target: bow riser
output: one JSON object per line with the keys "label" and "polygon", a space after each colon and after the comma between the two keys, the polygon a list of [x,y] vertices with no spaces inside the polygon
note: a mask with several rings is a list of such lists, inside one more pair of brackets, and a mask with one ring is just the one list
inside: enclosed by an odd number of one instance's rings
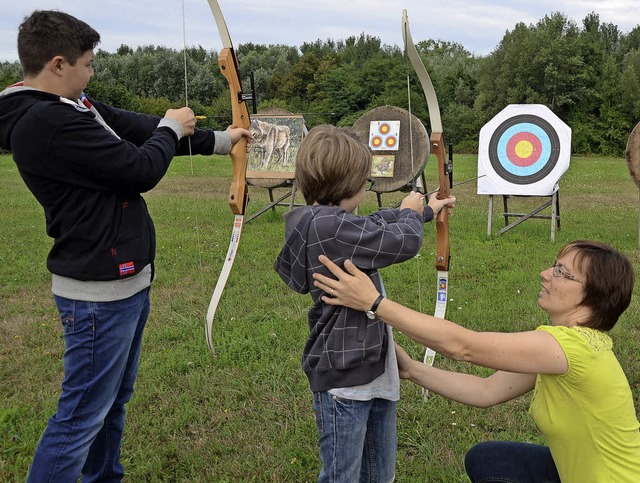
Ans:
{"label": "bow riser", "polygon": [[[230,94],[232,109],[232,127],[250,128],[250,119],[247,107],[242,98],[242,91],[237,64],[233,51],[229,48],[223,48],[219,54],[218,61],[221,73],[225,78],[230,88]],[[232,147],[230,154],[232,162],[232,181],[229,192],[228,203],[234,214],[244,214],[248,198],[246,179],[247,160],[246,149],[247,141],[244,137]]]}
{"label": "bow riser", "polygon": [[[438,214],[436,218],[436,231],[437,235],[436,242],[436,269],[439,271],[448,271],[450,258],[449,232],[448,209],[444,208]],[[439,132],[433,132],[430,139],[431,151],[436,156],[438,164],[439,184],[439,189],[437,195],[437,199],[444,199],[450,197],[450,182],[447,170],[447,157],[446,153],[443,133]]]}

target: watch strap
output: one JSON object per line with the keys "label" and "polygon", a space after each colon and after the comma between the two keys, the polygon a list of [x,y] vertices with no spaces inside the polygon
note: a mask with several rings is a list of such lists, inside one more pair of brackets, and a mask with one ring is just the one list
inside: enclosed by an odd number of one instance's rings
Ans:
{"label": "watch strap", "polygon": [[371,307],[369,311],[375,314],[377,310],[379,305],[384,298],[385,297],[381,294],[380,294]]}

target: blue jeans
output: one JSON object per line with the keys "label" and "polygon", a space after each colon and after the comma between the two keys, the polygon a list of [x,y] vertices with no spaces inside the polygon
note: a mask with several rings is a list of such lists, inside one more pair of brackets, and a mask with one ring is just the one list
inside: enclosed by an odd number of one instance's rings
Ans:
{"label": "blue jeans", "polygon": [[125,473],[120,461],[120,449],[125,420],[125,405],[132,396],[137,375],[142,334],[149,312],[149,288],[127,299],[110,302],[84,302],[54,296],[60,315],[65,339],[64,366],[64,378],[56,412],[50,419],[36,451],[30,470],[28,482],[74,483],[82,473],[83,482],[103,481],[107,482],[120,481]]}
{"label": "blue jeans", "polygon": [[380,399],[365,401],[350,400],[339,398],[327,392],[314,392],[314,409],[319,437],[320,457],[323,465],[318,479],[319,482],[344,483],[363,482],[389,482],[394,480],[397,445],[396,424],[396,402]]}
{"label": "blue jeans", "polygon": [[490,441],[477,444],[470,449],[465,458],[465,469],[472,483],[487,483],[491,482],[514,483],[560,483],[560,478],[550,451],[548,447],[534,444],[502,441]]}

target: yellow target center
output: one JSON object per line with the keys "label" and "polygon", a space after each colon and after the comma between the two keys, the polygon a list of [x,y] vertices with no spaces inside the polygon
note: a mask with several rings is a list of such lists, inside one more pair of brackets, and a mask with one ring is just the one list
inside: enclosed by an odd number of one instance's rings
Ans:
{"label": "yellow target center", "polygon": [[515,152],[518,157],[522,158],[526,158],[530,157],[533,153],[533,147],[532,143],[526,140],[521,140],[516,144],[515,148]]}

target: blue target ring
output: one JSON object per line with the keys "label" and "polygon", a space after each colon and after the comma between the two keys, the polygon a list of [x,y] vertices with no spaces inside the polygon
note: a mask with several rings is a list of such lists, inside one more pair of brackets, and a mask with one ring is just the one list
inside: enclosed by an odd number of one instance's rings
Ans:
{"label": "blue target ring", "polygon": [[525,114],[514,116],[502,122],[492,135],[489,144],[489,160],[493,168],[498,175],[509,182],[522,185],[534,183],[543,179],[553,170],[558,161],[560,150],[560,141],[557,133],[550,123],[540,117],[533,115]]}

